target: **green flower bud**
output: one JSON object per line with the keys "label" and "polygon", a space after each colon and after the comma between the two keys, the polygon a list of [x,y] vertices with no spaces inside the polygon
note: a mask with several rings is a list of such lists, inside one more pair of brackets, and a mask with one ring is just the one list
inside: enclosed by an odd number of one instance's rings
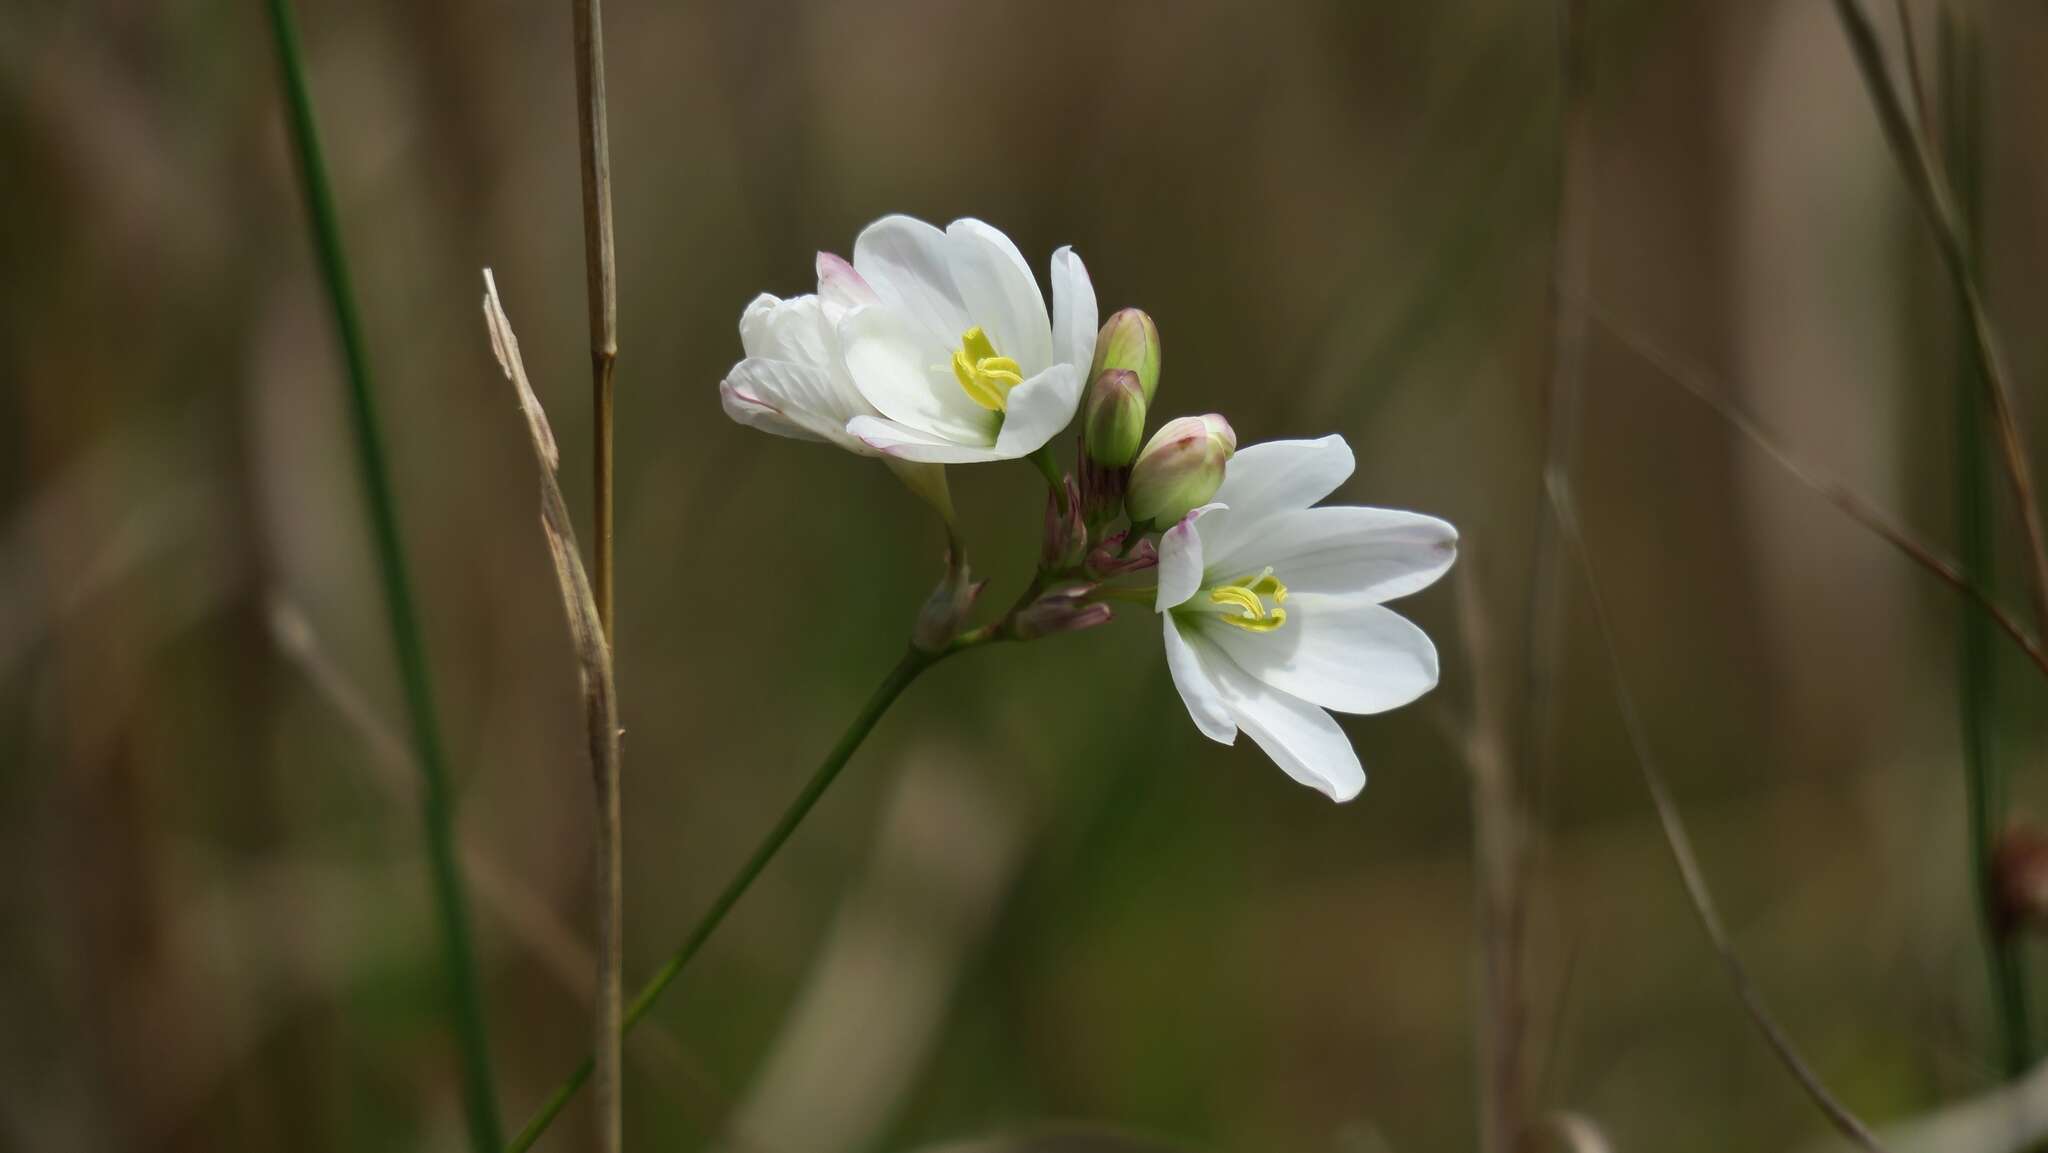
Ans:
{"label": "green flower bud", "polygon": [[1120,468],[1128,466],[1136,456],[1143,442],[1147,400],[1138,375],[1132,370],[1110,368],[1095,377],[1084,402],[1083,430],[1085,451],[1092,460],[1107,467]]}
{"label": "green flower bud", "polygon": [[1209,501],[1223,482],[1226,464],[1236,450],[1236,436],[1226,420],[1221,415],[1211,414],[1180,418],[1167,423],[1154,434],[1134,463],[1124,505],[1134,525],[1167,525],[1185,516],[1189,511]]}
{"label": "green flower bud", "polygon": [[1089,375],[1091,380],[1100,376],[1105,369],[1121,369],[1136,372],[1146,405],[1151,403],[1158,387],[1161,364],[1161,347],[1159,334],[1153,319],[1139,309],[1126,308],[1111,315],[1099,331],[1093,363]]}

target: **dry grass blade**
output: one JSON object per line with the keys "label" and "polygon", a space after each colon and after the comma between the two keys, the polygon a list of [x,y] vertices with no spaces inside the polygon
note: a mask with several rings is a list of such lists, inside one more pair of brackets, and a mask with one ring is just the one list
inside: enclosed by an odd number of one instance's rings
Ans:
{"label": "dry grass blade", "polygon": [[1707,372],[1677,358],[1626,326],[1594,300],[1584,301],[1585,312],[1630,352],[1702,403],[1796,480],[1817,493],[1914,562],[1971,600],[2027,655],[2044,676],[2048,676],[2048,650],[2010,614],[1957,568],[1835,479],[1804,463],[1781,445],[1714,383]]}
{"label": "dry grass blade", "polygon": [[1978,355],[2010,487],[2024,527],[2030,560],[2036,629],[2048,629],[2048,553],[2029,463],[2013,406],[2009,375],[1979,288],[1964,229],[1951,188],[1934,161],[1924,133],[1916,132],[1891,78],[1874,26],[1857,0],[1833,1],[1891,150],[1906,173],[1910,189],[1934,233],[1937,246],[1969,321],[1968,327]]}
{"label": "dry grass blade", "polygon": [[1568,477],[1555,471],[1546,477],[1546,487],[1561,538],[1576,559],[1611,673],[1616,702],[1629,743],[1688,896],[1745,1009],[1782,1064],[1821,1111],[1844,1137],[1872,1153],[1884,1150],[1870,1128],[1836,1098],[1809,1065],[1764,1002],[1726,931],[1683,821],[1651,747],[1644,722],[1620,664],[1613,624],[1599,586],[1579,524]]}
{"label": "dry grass blade", "polygon": [[553,561],[578,662],[586,710],[586,727],[597,801],[598,976],[595,1021],[596,1078],[602,1149],[617,1150],[620,1140],[623,1007],[621,984],[622,894],[620,748],[611,651],[579,553],[570,517],[556,477],[560,457],[545,415],[532,388],[491,273],[486,268],[483,307],[494,351],[507,377],[515,386],[540,468],[541,521]]}

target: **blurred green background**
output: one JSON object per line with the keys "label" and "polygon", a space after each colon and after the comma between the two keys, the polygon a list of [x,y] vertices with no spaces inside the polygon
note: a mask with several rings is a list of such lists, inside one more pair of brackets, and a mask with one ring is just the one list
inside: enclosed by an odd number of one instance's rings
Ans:
{"label": "blurred green background", "polygon": [[[1826,1129],[1745,1018],[1685,899],[1624,738],[1584,586],[1565,568],[1551,755],[1526,760],[1533,565],[1554,335],[1560,178],[1573,176],[1588,298],[1575,487],[1627,677],[1742,952],[1788,1029],[1855,1110],[1888,1121],[1994,1085],[1998,1054],[1966,851],[1957,598],[1768,460],[1639,353],[1646,346],[1699,366],[1797,452],[1949,554],[1956,546],[1954,305],[1828,6],[1804,1],[1582,3],[1571,43],[1583,129],[1562,149],[1558,14],[1542,3],[612,2],[606,11],[619,277],[618,655],[626,754],[627,982],[636,987],[680,939],[889,665],[939,564],[938,527],[881,467],[730,424],[715,399],[751,295],[807,291],[813,259],[883,213],[981,217],[1010,232],[1039,271],[1059,243],[1083,254],[1103,306],[1150,310],[1166,345],[1158,417],[1220,409],[1246,441],[1343,432],[1360,462],[1341,499],[1441,514],[1464,534],[1458,574],[1401,606],[1439,641],[1445,683],[1413,708],[1346,722],[1371,781],[1348,807],[1291,784],[1248,742],[1214,747],[1185,718],[1144,612],[1092,633],[959,659],[917,685],[628,1049],[629,1146],[762,1153],[869,1153],[1071,1119],[1115,1125],[1197,1150],[1369,1153],[1474,1147],[1478,960],[1468,744],[1479,689],[1529,802],[1523,1052],[1531,1113],[1581,1112],[1620,1150],[1792,1149]],[[248,3],[11,0],[0,11],[0,1149],[456,1149],[462,1142],[454,1056],[417,832],[418,800],[346,424],[339,356],[315,274],[262,12]],[[452,760],[500,1097],[516,1125],[586,1048],[590,989],[589,804],[574,667],[539,527],[532,457],[479,316],[480,268],[493,268],[563,449],[570,507],[587,513],[590,424],[570,20],[567,4],[308,0],[298,10],[378,385]],[[2031,434],[2039,431],[2048,235],[2047,7],[2013,0],[1958,8],[1982,34],[1984,270]],[[1042,485],[1024,465],[952,470],[975,561],[1005,604],[1034,560]],[[1998,644],[1985,729],[2022,813],[2047,801],[2038,674]],[[2012,512],[1991,486],[2001,596],[2023,604]],[[580,1105],[541,1148],[587,1147]]]}

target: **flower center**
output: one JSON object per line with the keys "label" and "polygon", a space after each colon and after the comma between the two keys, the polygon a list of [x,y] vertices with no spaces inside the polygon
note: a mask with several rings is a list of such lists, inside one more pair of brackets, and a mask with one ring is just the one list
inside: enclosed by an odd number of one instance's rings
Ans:
{"label": "flower center", "polygon": [[1279,606],[1287,599],[1288,589],[1273,574],[1270,566],[1258,573],[1249,575],[1229,584],[1208,589],[1209,602],[1216,607],[1213,611],[1224,623],[1253,632],[1268,632],[1279,628],[1286,622],[1287,612]]}
{"label": "flower center", "polygon": [[1021,367],[1014,359],[998,355],[991,341],[980,326],[969,327],[962,337],[961,348],[952,354],[951,367],[963,390],[978,405],[993,412],[1005,412],[1008,392],[1022,381]]}

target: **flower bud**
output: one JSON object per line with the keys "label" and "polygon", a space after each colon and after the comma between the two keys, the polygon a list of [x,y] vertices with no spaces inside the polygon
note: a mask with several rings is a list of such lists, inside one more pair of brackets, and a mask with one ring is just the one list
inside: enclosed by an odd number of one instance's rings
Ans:
{"label": "flower bud", "polygon": [[2024,930],[2038,931],[2048,924],[2048,833],[2032,825],[2014,821],[2001,835],[1996,845],[1991,869],[1995,899],[1995,926],[2003,936]]}
{"label": "flower bud", "polygon": [[1057,572],[1073,568],[1080,563],[1088,548],[1089,532],[1084,520],[1080,492],[1073,476],[1063,477],[1063,488],[1049,491],[1047,496],[1041,554],[1041,569]]}
{"label": "flower bud", "polygon": [[1089,458],[1099,464],[1113,468],[1127,467],[1136,456],[1143,442],[1147,405],[1147,395],[1136,372],[1126,369],[1108,368],[1094,378],[1084,402],[1083,429],[1084,448]]}
{"label": "flower bud", "polygon": [[925,653],[941,653],[959,633],[986,583],[972,581],[967,565],[953,553],[948,553],[946,574],[930,593],[913,626],[912,645]]}
{"label": "flower bud", "polygon": [[1161,346],[1157,326],[1145,312],[1134,308],[1126,308],[1111,315],[1099,331],[1089,378],[1093,381],[1107,369],[1122,369],[1136,373],[1146,405],[1151,404],[1158,386],[1161,362]]}
{"label": "flower bud", "polygon": [[1101,540],[1087,556],[1085,571],[1093,578],[1106,579],[1156,567],[1158,557],[1156,547],[1150,539],[1140,539],[1127,550],[1128,530],[1119,530]]}
{"label": "flower bud", "polygon": [[1017,640],[1032,640],[1059,633],[1080,631],[1107,623],[1114,615],[1110,605],[1087,600],[1093,586],[1047,593],[1017,614],[1010,627]]}
{"label": "flower bud", "polygon": [[1189,511],[1209,501],[1223,482],[1226,464],[1236,449],[1236,436],[1226,420],[1221,415],[1211,414],[1180,418],[1167,423],[1154,434],[1134,463],[1124,503],[1134,525],[1169,524],[1185,516]]}

